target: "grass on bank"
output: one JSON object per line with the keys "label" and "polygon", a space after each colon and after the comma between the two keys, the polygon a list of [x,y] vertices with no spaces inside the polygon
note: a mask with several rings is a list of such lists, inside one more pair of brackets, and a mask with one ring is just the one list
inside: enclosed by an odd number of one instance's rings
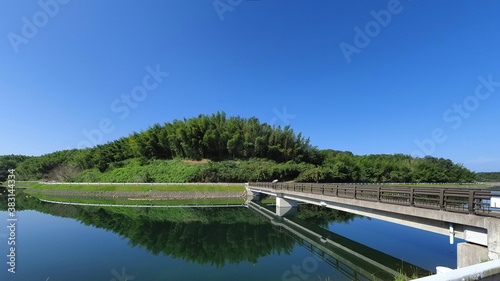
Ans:
{"label": "grass on bank", "polygon": [[89,191],[159,191],[190,191],[194,192],[199,191],[208,191],[231,192],[239,191],[243,192],[245,188],[243,184],[239,185],[121,185],[117,184],[113,185],[84,185],[62,184],[48,185],[50,184],[36,184],[29,189],[50,190],[66,190]]}
{"label": "grass on bank", "polygon": [[60,202],[78,203],[91,204],[100,204],[123,205],[164,205],[168,206],[189,205],[237,205],[246,203],[244,199],[224,199],[220,200],[216,199],[196,200],[146,200],[148,199],[140,200],[119,200],[97,199],[86,199],[62,198],[47,196],[40,196],[32,194],[35,198],[41,199]]}
{"label": "grass on bank", "polygon": [[[37,182],[39,181],[15,181],[15,188],[29,188],[39,183]],[[8,186],[8,182],[6,181],[4,182],[0,182],[0,186],[4,186],[6,187]]]}

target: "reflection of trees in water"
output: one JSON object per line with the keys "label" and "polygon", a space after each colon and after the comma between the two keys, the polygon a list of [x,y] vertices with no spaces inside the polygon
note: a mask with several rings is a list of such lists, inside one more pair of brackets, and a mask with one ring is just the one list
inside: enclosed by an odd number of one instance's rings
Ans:
{"label": "reflection of trees in water", "polygon": [[323,227],[327,227],[329,223],[337,222],[338,223],[347,223],[354,220],[354,218],[363,216],[357,215],[333,209],[315,205],[298,205],[298,213],[296,217],[305,221],[309,223],[317,225]]}
{"label": "reflection of trees in water", "polygon": [[1,198],[0,199],[0,211],[7,211],[8,207],[7,194],[7,189],[2,187],[0,189]]}
{"label": "reflection of trees in water", "polygon": [[[17,211],[30,209],[57,216],[73,218],[78,220],[85,224],[112,231],[128,239],[130,245],[143,247],[155,255],[164,255],[202,264],[208,264],[221,267],[228,263],[234,263],[247,262],[256,263],[259,258],[275,253],[289,253],[295,245],[294,239],[274,230],[266,220],[255,215],[245,208],[102,208],[44,203],[32,197],[28,197],[21,191],[17,191],[16,197]],[[7,211],[7,197],[2,195],[1,210]]]}
{"label": "reflection of trees in water", "polygon": [[[229,263],[249,262],[256,263],[258,258],[274,253],[289,253],[295,245],[295,240],[281,233],[272,230],[269,224],[263,221],[259,224],[242,221],[230,222],[215,219],[211,223],[196,222],[185,222],[159,221],[151,220],[146,217],[131,220],[125,214],[118,214],[106,209],[100,209],[96,212],[83,212],[80,218],[82,222],[91,224],[97,227],[108,229],[130,240],[129,244],[133,246],[141,246],[156,255],[162,254],[168,256],[202,264],[211,264],[219,267]],[[245,212],[248,216],[248,210],[243,208],[235,209],[217,209],[220,213],[233,212]]]}
{"label": "reflection of trees in water", "polygon": [[[292,237],[274,229],[268,221],[245,208],[102,208],[45,203],[27,195],[18,189],[16,196],[16,210],[26,210],[30,209],[52,215],[76,219],[85,224],[112,231],[128,239],[130,245],[143,247],[155,255],[164,255],[202,264],[209,264],[219,267],[223,266],[227,263],[249,262],[256,263],[258,258],[277,253],[283,253],[287,254],[292,250],[296,243]],[[322,225],[334,221],[348,221],[354,217],[345,213],[314,206],[302,205],[299,211],[299,217],[313,223]],[[7,198],[5,193],[0,201],[0,210],[7,211]]]}

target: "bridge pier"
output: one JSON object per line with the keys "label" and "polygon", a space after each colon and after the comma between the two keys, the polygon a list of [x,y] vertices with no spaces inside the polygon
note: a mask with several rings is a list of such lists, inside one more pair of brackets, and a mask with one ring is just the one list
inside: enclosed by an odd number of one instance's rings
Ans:
{"label": "bridge pier", "polygon": [[280,193],[276,195],[276,207],[278,208],[282,208],[297,207],[298,205],[297,201],[296,200],[288,199],[283,198],[283,195]]}
{"label": "bridge pier", "polygon": [[247,197],[254,197],[258,194],[257,192],[253,192],[249,187],[249,185],[250,184],[246,183],[245,184],[246,193]]}
{"label": "bridge pier", "polygon": [[297,214],[298,204],[298,202],[294,200],[288,199],[284,199],[282,194],[277,194],[276,197],[276,213],[278,216],[293,215]]}
{"label": "bridge pier", "polygon": [[496,259],[500,259],[500,220],[495,218],[486,218],[487,222],[486,221],[487,227],[487,237],[488,255],[489,259],[493,260]]}
{"label": "bridge pier", "polygon": [[489,260],[488,256],[489,252],[487,247],[480,245],[472,243],[467,242],[457,243],[457,267],[460,268],[469,266],[477,264]]}

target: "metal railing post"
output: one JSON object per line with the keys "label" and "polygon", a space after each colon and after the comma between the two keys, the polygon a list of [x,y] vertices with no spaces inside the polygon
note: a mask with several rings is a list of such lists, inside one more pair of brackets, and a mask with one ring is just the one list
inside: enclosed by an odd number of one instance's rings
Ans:
{"label": "metal railing post", "polygon": [[440,190],[439,205],[440,210],[444,210],[445,208],[445,191],[446,190],[442,189]]}
{"label": "metal railing post", "polygon": [[476,191],[473,190],[469,191],[468,206],[469,215],[470,214],[475,214],[475,210],[474,205],[475,205],[474,200],[475,192]]}
{"label": "metal railing post", "polygon": [[410,191],[410,206],[414,206],[414,198],[415,200],[414,196],[415,188],[411,188]]}

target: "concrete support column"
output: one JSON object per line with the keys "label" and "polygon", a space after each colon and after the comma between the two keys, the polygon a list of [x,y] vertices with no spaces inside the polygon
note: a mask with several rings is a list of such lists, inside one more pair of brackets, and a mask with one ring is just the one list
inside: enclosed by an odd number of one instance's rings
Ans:
{"label": "concrete support column", "polygon": [[487,236],[488,250],[488,255],[490,259],[499,259],[500,257],[500,219],[494,218],[487,218],[487,232],[488,238]]}
{"label": "concrete support column", "polygon": [[249,187],[249,184],[247,183],[245,183],[245,187],[246,191],[248,197],[258,195],[253,193]]}
{"label": "concrete support column", "polygon": [[457,267],[460,268],[469,266],[477,264],[488,260],[488,248],[484,246],[466,242],[458,243],[457,248]]}
{"label": "concrete support column", "polygon": [[276,201],[276,214],[280,216],[291,215],[295,215],[297,212],[298,207],[297,209],[298,204],[297,201],[288,199],[284,199],[281,194],[277,194]]}
{"label": "concrete support column", "polygon": [[282,207],[288,208],[293,207],[297,207],[298,205],[297,201],[288,199],[285,199],[281,197],[276,197],[276,207],[279,208],[284,208]]}
{"label": "concrete support column", "polygon": [[298,212],[298,208],[296,207],[282,207],[280,208],[276,208],[276,214],[279,216],[292,216],[297,214]]}

